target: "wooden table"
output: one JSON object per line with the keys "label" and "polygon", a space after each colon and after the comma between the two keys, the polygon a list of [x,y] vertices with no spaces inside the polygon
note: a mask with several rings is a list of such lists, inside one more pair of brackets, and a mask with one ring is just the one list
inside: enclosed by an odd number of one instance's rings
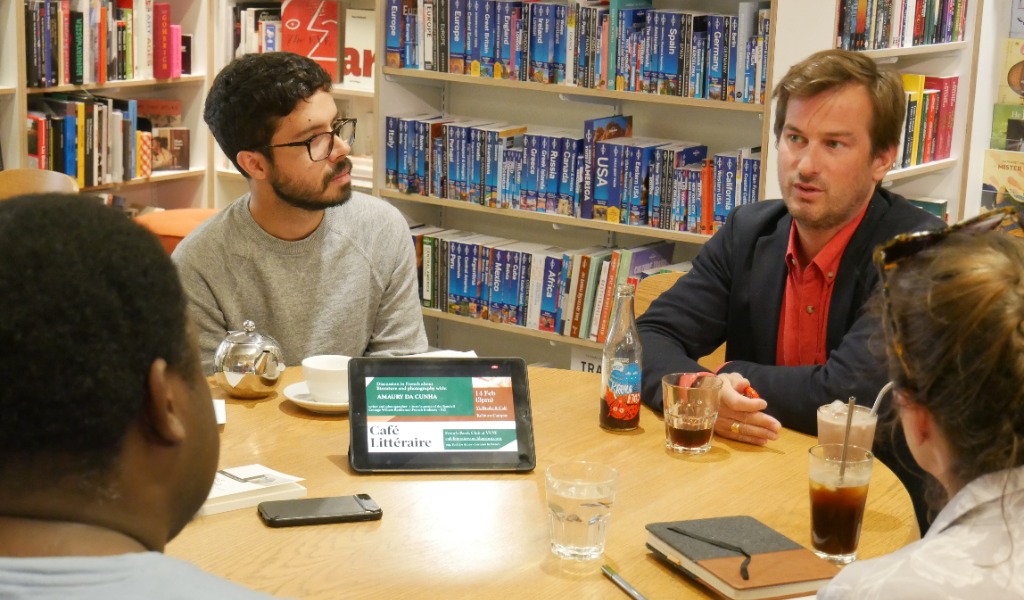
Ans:
{"label": "wooden table", "polygon": [[[538,467],[530,474],[443,474],[357,475],[348,467],[348,415],[328,416],[309,413],[277,394],[263,400],[228,400],[220,463],[223,468],[255,463],[305,478],[310,497],[370,493],[385,510],[381,521],[275,529],[264,527],[254,507],[200,518],[167,547],[167,554],[187,559],[207,571],[277,596],[304,598],[372,597],[387,598],[625,598],[624,594],[598,571],[601,561],[609,564],[649,598],[707,597],[708,592],[655,560],[645,548],[647,522],[749,513],[805,546],[810,546],[807,453],[815,439],[789,430],[765,449],[716,438],[709,454],[693,457],[674,455],[665,449],[661,417],[644,408],[638,431],[609,433],[598,427],[599,378],[595,374],[535,367],[530,372]],[[615,466],[620,476],[604,560],[576,563],[558,560],[549,550],[543,469],[550,464],[582,458]],[[919,538],[909,497],[892,472],[876,462],[859,550],[863,559],[887,553]],[[300,368],[287,371],[279,388],[301,379]]]}

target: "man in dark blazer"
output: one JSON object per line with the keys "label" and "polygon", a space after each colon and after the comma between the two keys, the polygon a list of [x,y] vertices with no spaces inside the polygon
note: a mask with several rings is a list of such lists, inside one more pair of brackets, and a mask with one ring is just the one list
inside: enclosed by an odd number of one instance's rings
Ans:
{"label": "man in dark blazer", "polygon": [[[887,380],[883,357],[874,351],[870,340],[881,333],[879,320],[864,310],[878,280],[871,258],[874,247],[899,233],[941,227],[944,223],[897,195],[881,189],[879,184],[894,162],[906,107],[899,75],[879,71],[872,60],[854,52],[831,50],[816,53],[790,69],[775,90],[776,106],[774,130],[778,152],[778,176],[784,199],[737,207],[694,259],[692,270],[657,300],[637,322],[644,351],[642,399],[651,407],[661,411],[661,377],[667,373],[703,371],[696,361],[726,342],[726,363],[717,372],[726,381],[715,431],[720,436],[759,445],[776,438],[781,425],[814,435],[817,406],[855,396],[859,404],[870,404]],[[749,386],[756,390],[760,398],[744,396]]]}

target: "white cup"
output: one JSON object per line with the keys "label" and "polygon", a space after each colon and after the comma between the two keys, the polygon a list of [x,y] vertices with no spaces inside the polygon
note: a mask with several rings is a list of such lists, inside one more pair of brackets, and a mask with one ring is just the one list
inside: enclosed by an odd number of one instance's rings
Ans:
{"label": "white cup", "polygon": [[351,357],[338,355],[318,355],[305,358],[302,362],[303,373],[307,387],[313,399],[318,402],[337,404],[347,402],[349,397],[348,380],[348,363]]}

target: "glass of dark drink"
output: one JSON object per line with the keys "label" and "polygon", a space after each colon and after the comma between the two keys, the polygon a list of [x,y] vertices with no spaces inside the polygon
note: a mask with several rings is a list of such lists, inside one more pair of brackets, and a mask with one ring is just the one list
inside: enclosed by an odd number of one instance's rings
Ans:
{"label": "glass of dark drink", "polygon": [[845,468],[842,468],[843,444],[824,444],[812,447],[809,452],[809,484],[811,515],[812,545],[816,554],[836,564],[846,565],[855,560],[864,513],[873,461],[871,452],[858,446],[847,446]]}
{"label": "glass of dark drink", "polygon": [[702,454],[710,451],[714,425],[717,418],[722,381],[712,374],[704,373],[674,373],[666,375],[662,378],[664,417],[666,432],[666,447],[677,453]]}

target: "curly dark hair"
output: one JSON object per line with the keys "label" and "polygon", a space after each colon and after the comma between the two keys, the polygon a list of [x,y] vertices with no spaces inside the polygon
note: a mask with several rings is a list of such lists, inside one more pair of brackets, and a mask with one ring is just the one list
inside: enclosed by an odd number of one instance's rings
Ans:
{"label": "curly dark hair", "polygon": [[[270,52],[259,54],[248,54],[231,62],[216,77],[205,101],[204,119],[223,151],[241,173],[248,178],[248,173],[237,163],[236,156],[239,151],[256,150],[269,144],[280,119],[290,114],[298,103],[309,98],[319,91],[330,91],[331,79],[327,71],[311,59],[290,52]],[[264,151],[265,155],[272,160],[271,155]]]}
{"label": "curly dark hair", "polygon": [[175,268],[156,237],[115,209],[103,205],[99,199],[74,195],[49,194],[23,196],[0,203],[0,358],[0,473],[9,476],[42,467],[48,477],[102,475],[109,472],[119,455],[129,424],[137,417],[147,395],[148,372],[155,359],[164,358],[170,369],[192,385],[198,357],[187,332],[186,299]]}

